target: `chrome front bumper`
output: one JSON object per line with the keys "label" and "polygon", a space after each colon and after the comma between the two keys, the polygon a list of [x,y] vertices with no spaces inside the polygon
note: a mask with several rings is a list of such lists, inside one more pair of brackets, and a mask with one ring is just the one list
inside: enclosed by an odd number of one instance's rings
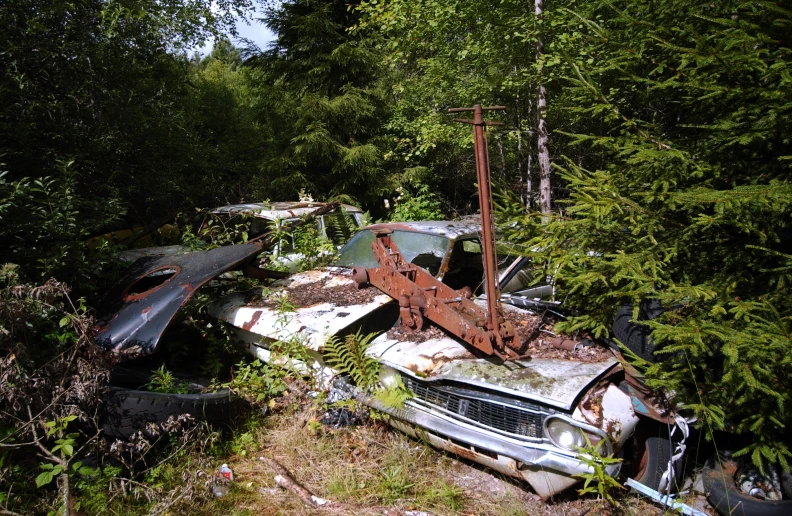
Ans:
{"label": "chrome front bumper", "polygon": [[[343,387],[362,403],[388,415],[390,419],[389,424],[404,432],[426,441],[433,445],[474,461],[508,475],[526,480],[543,499],[560,492],[581,480],[572,476],[594,472],[593,468],[580,463],[575,452],[563,450],[545,442],[539,443],[517,442],[494,433],[470,427],[462,423],[452,421],[423,409],[407,405],[398,408],[389,406],[349,384]],[[612,477],[619,474],[621,463],[606,466],[605,472]]]}

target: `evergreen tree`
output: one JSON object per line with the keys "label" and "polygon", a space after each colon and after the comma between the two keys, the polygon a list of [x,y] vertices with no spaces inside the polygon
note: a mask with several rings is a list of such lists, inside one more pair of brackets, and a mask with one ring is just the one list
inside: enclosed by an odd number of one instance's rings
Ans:
{"label": "evergreen tree", "polygon": [[791,179],[792,99],[792,13],[775,3],[738,1],[716,3],[673,1],[660,3],[596,2],[569,13],[576,22],[562,63],[570,84],[563,100],[571,118],[589,119],[588,132],[569,135],[580,151],[559,170],[571,192],[564,212],[544,227],[538,217],[524,215],[516,202],[506,206],[509,237],[552,261],[560,285],[569,293],[568,303],[583,314],[568,321],[566,330],[584,329],[607,335],[616,308],[625,302],[637,307],[646,299],[659,299],[666,311],[661,318],[646,323],[658,348],[656,363],[643,363],[649,385],[667,389],[696,414],[708,437],[714,428],[754,435],[754,443],[743,450],[759,465],[763,459],[785,464],[790,455],[787,439],[792,418],[792,341],[792,301],[787,293],[792,263]]}
{"label": "evergreen tree", "polygon": [[268,51],[251,59],[250,64],[261,71],[268,87],[267,96],[260,105],[262,120],[276,129],[269,156],[263,166],[267,184],[261,188],[275,199],[295,199],[301,191],[321,197],[344,195],[358,202],[375,202],[379,195],[388,191],[383,156],[386,142],[381,129],[388,115],[379,77],[378,55],[374,50],[371,34],[350,34],[349,29],[357,23],[358,14],[341,1],[311,0],[295,0],[285,2],[269,10],[265,18],[267,26],[277,34],[277,39]]}

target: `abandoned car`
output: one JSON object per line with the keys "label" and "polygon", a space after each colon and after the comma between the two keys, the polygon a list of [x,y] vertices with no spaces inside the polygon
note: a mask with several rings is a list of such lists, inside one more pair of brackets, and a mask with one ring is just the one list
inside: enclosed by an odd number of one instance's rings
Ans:
{"label": "abandoned car", "polygon": [[[622,456],[631,476],[654,489],[668,489],[673,481],[681,449],[673,449],[669,429],[677,426],[686,434],[685,420],[674,413],[661,397],[650,391],[621,365],[619,352],[584,337],[553,334],[555,303],[534,299],[553,290],[549,285],[532,286],[533,272],[527,259],[502,258],[500,278],[502,327],[508,327],[516,344],[509,357],[481,351],[489,349],[476,328],[464,327],[467,322],[436,324],[450,305],[464,306],[463,311],[476,312],[487,303],[482,266],[481,226],[477,224],[454,222],[415,222],[372,225],[358,232],[343,248],[335,266],[299,273],[273,283],[266,290],[231,294],[210,308],[210,313],[233,326],[252,354],[267,362],[273,359],[273,343],[286,341],[299,342],[306,350],[310,368],[341,391],[382,412],[392,426],[433,445],[525,481],[544,499],[580,481],[576,475],[592,471],[580,461],[581,448],[594,445],[601,454]],[[378,362],[381,386],[406,388],[410,395],[401,407],[389,406],[327,365],[323,353],[330,338],[377,333],[365,352]],[[382,236],[399,252],[402,272],[408,267],[438,283],[418,288],[430,298],[412,307],[407,295],[397,299],[372,286],[380,264],[373,247]],[[404,281],[398,271],[385,270],[382,281]],[[607,466],[608,474],[617,475],[621,464]],[[451,297],[440,299],[439,290],[451,288]]]}
{"label": "abandoned car", "polygon": [[[276,228],[281,230],[291,223],[320,208],[325,207],[329,203],[310,201],[280,201],[229,205],[216,208],[210,211],[212,217],[208,217],[201,222],[197,231],[198,237],[209,238],[215,229],[211,223],[213,218],[219,222],[222,229],[238,233],[237,237],[239,241],[255,238]],[[344,243],[352,233],[363,225],[364,215],[360,208],[346,204],[340,204],[334,210],[314,218],[312,224],[318,235],[338,246]],[[142,257],[151,256],[170,256],[186,254],[195,250],[185,245],[175,245],[153,246],[149,243],[119,253],[119,259],[130,263]],[[293,234],[284,231],[279,240],[268,251],[272,260],[287,268],[294,268],[301,257],[296,252]],[[240,238],[243,231],[247,238]]]}

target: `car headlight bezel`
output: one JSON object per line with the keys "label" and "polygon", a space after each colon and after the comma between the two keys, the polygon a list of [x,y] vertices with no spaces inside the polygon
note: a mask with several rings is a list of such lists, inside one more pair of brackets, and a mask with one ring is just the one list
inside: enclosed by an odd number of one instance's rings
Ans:
{"label": "car headlight bezel", "polygon": [[596,427],[581,422],[560,414],[555,414],[547,417],[543,423],[544,435],[552,444],[561,449],[574,452],[579,452],[578,448],[586,448],[586,441],[584,435],[587,435],[592,445],[600,446],[599,453],[604,456],[608,456],[612,454],[613,450],[612,444],[604,431]]}

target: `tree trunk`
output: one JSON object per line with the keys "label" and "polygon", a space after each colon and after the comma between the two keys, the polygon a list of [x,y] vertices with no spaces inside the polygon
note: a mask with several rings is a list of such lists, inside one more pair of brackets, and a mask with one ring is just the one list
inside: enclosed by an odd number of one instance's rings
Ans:
{"label": "tree trunk", "polygon": [[517,176],[523,185],[520,195],[523,202],[526,208],[530,207],[531,186],[530,169],[530,146],[529,144],[528,161],[524,175],[522,167],[523,158],[522,139],[522,115],[520,101],[520,94],[516,95],[516,115],[515,122],[517,142],[517,158],[516,162],[517,170]]}
{"label": "tree trunk", "polygon": [[[551,176],[550,159],[548,147],[548,132],[545,118],[546,102],[546,89],[540,78],[540,82],[537,92],[537,149],[540,180],[539,191],[539,202],[542,213],[550,213],[551,209]],[[541,29],[539,29],[536,46],[536,57],[538,61],[543,53],[543,40]],[[535,12],[537,19],[541,19],[543,15],[543,0],[535,0]]]}

